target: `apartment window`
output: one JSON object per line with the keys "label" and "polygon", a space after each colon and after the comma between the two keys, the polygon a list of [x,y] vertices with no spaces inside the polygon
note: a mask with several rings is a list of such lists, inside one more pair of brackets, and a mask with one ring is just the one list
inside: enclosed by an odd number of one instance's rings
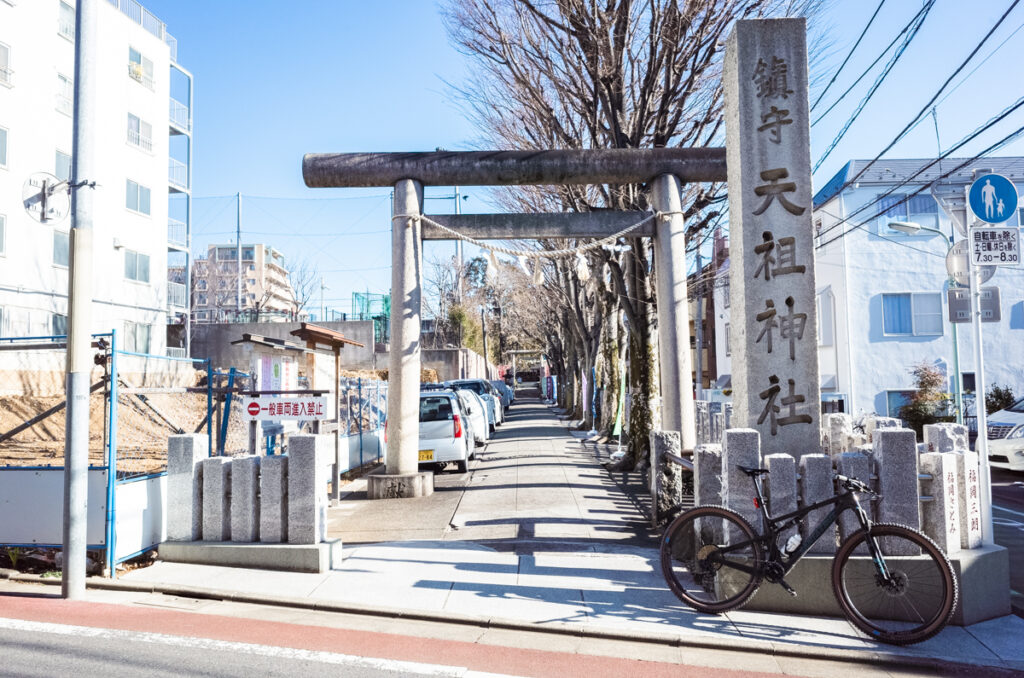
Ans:
{"label": "apartment window", "polygon": [[221,247],[217,249],[217,260],[236,260],[236,248],[232,247]]}
{"label": "apartment window", "polygon": [[198,279],[196,284],[197,290],[206,290],[208,286],[207,279]]}
{"label": "apartment window", "polygon": [[833,346],[833,298],[830,290],[827,290],[817,295],[817,333],[819,346]]}
{"label": "apartment window", "polygon": [[6,128],[0,127],[0,168],[6,168],[8,163],[8,131]]}
{"label": "apartment window", "polygon": [[6,255],[6,216],[1,214],[0,215],[0,255]]}
{"label": "apartment window", "polygon": [[218,285],[220,289],[223,289],[227,287],[227,281],[224,279],[220,279]]}
{"label": "apartment window", "polygon": [[242,249],[242,257],[243,261],[250,261],[254,260],[254,249],[251,247],[246,247]]}
{"label": "apartment window", "polygon": [[128,113],[127,122],[127,139],[128,143],[147,151],[152,151],[152,126],[135,115]]}
{"label": "apartment window", "polygon": [[883,316],[883,332],[887,335],[926,336],[943,334],[942,303],[940,293],[903,293],[899,294],[882,294]]}
{"label": "apartment window", "polygon": [[250,285],[256,285],[256,279],[252,278],[248,278],[250,279],[247,279],[247,284]]}
{"label": "apartment window", "polygon": [[889,236],[904,236],[908,234],[888,228],[888,223],[894,221],[916,223],[924,227],[937,228],[939,224],[938,219],[938,205],[935,200],[930,194],[925,193],[909,197],[905,194],[894,194],[877,198],[879,206],[886,210],[878,220],[878,234]]}
{"label": "apartment window", "polygon": [[56,98],[56,109],[60,112],[66,115],[71,116],[73,112],[73,82],[72,78],[58,73],[57,93]]}
{"label": "apartment window", "polygon": [[911,399],[917,390],[886,390],[887,416],[899,418],[900,409],[904,406],[909,404]]}
{"label": "apartment window", "polygon": [[4,43],[0,43],[0,84],[9,87],[13,86],[13,72],[10,67],[10,47]]}
{"label": "apartment window", "polygon": [[136,49],[129,47],[129,53],[128,72],[130,77],[150,89],[154,89],[154,80],[153,75],[154,71],[152,61],[146,58]]}
{"label": "apartment window", "polygon": [[974,372],[963,372],[961,375],[961,383],[963,392],[968,393],[974,393],[976,390],[976,380]]}
{"label": "apartment window", "polygon": [[74,41],[75,37],[75,8],[72,6],[62,1],[59,5],[58,33],[69,40]]}
{"label": "apartment window", "polygon": [[129,250],[125,250],[125,276],[127,279],[145,283],[149,283],[149,256],[144,254]]}
{"label": "apartment window", "polygon": [[65,315],[55,313],[51,313],[50,331],[52,336],[67,336],[67,316]]}
{"label": "apartment window", "polygon": [[124,350],[139,353],[150,353],[150,341],[151,329],[149,325],[127,321],[126,320],[124,332]]}
{"label": "apartment window", "polygon": [[53,264],[58,266],[69,267],[69,233],[64,231],[55,230],[53,234]]}
{"label": "apartment window", "polygon": [[70,181],[71,171],[71,156],[59,150],[57,150],[55,154],[55,175],[59,180]]}
{"label": "apartment window", "polygon": [[135,182],[130,179],[126,181],[126,207],[133,211],[148,215],[150,214],[151,208],[150,198],[151,194],[150,189]]}
{"label": "apartment window", "polygon": [[208,295],[205,293],[199,293],[196,297],[196,304],[200,306],[204,306],[208,304]]}

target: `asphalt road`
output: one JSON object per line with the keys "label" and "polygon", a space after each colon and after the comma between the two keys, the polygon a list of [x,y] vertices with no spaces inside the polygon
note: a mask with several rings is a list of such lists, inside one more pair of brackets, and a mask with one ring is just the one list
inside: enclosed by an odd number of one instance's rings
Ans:
{"label": "asphalt road", "polygon": [[998,469],[992,469],[993,518],[995,542],[1009,550],[1010,558],[1010,571],[1011,603],[1015,614],[1024,618],[1024,485],[1018,485],[1014,483],[1024,483],[1024,474]]}

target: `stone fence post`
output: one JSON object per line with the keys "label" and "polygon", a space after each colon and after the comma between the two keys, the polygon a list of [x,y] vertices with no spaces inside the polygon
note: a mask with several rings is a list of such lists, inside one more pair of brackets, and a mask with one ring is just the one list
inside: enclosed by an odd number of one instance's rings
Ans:
{"label": "stone fence post", "polygon": [[201,461],[209,456],[209,440],[206,434],[169,435],[168,442],[167,483],[167,538],[171,541],[195,541],[200,539],[202,534],[202,510]]}

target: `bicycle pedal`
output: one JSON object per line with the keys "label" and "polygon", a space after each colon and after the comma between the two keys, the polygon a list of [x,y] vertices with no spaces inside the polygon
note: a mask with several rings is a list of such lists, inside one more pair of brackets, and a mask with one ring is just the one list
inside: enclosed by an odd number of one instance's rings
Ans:
{"label": "bicycle pedal", "polygon": [[797,591],[791,587],[788,583],[781,579],[778,582],[791,597],[797,597],[798,595]]}

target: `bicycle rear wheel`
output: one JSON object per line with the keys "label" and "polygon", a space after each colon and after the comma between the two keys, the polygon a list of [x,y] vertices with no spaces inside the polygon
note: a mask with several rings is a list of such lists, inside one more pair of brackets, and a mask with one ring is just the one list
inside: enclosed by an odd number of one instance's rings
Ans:
{"label": "bicycle rear wheel", "polygon": [[666,528],[660,550],[663,574],[671,590],[684,602],[701,612],[718,613],[741,607],[753,594],[761,582],[762,547],[752,527],[739,514],[722,507],[703,506],[692,509],[680,515]]}
{"label": "bicycle rear wheel", "polygon": [[905,645],[923,641],[935,635],[944,628],[952,616],[958,596],[957,582],[949,561],[933,541],[923,534],[909,527],[893,524],[875,524],[870,529],[870,534],[879,548],[890,576],[886,582],[870,556],[867,546],[868,533],[864,530],[855,533],[841,545],[833,564],[833,590],[844,613],[853,625],[871,637],[890,644]]}

